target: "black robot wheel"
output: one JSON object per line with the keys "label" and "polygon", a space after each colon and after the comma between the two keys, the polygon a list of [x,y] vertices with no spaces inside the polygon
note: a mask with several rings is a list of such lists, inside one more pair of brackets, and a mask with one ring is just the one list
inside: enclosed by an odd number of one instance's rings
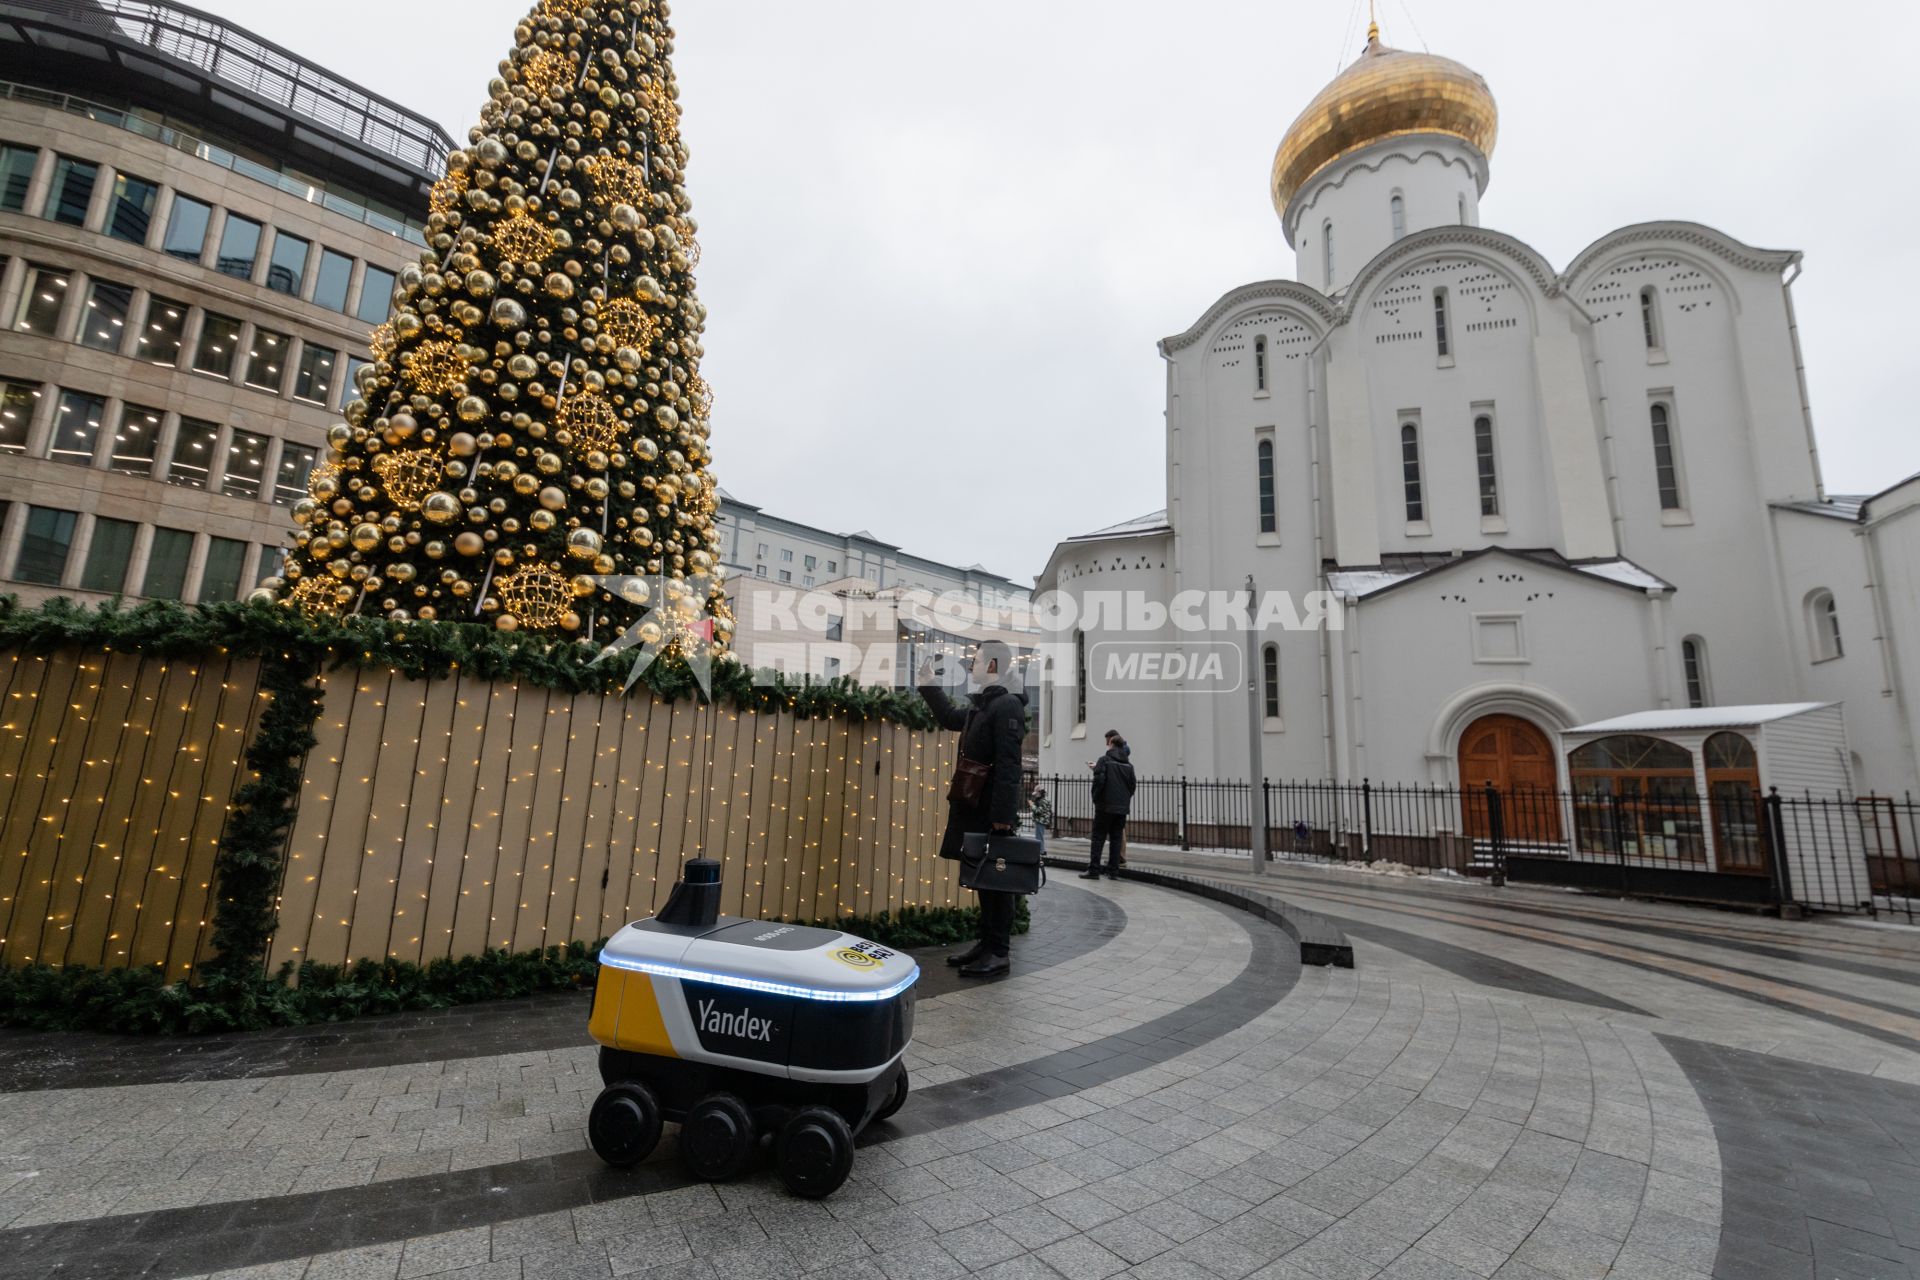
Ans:
{"label": "black robot wheel", "polygon": [[898,1112],[906,1102],[910,1087],[908,1074],[903,1067],[896,1080],[894,1088],[889,1098],[875,1113],[873,1117],[874,1122],[884,1121]]}
{"label": "black robot wheel", "polygon": [[662,1120],[658,1102],[650,1089],[638,1082],[622,1081],[604,1089],[593,1104],[588,1119],[588,1137],[593,1150],[609,1164],[618,1167],[627,1167],[642,1161],[653,1151],[661,1135]]}
{"label": "black robot wheel", "polygon": [[829,1195],[843,1184],[851,1170],[854,1156],[852,1131],[839,1112],[823,1106],[808,1106],[795,1113],[780,1130],[776,1140],[776,1156],[780,1176],[789,1190],[798,1196],[816,1199]]}
{"label": "black robot wheel", "polygon": [[758,1137],[751,1112],[740,1098],[730,1093],[716,1093],[702,1097],[689,1112],[680,1129],[680,1147],[689,1170],[697,1178],[707,1181],[726,1181],[742,1174],[754,1156]]}

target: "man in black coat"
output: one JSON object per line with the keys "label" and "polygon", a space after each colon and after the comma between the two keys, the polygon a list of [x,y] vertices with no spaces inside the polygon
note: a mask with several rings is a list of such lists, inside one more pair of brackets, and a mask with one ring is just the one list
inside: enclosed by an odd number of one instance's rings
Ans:
{"label": "man in black coat", "polygon": [[[1011,649],[1001,641],[986,641],[977,646],[970,668],[974,689],[965,705],[956,705],[937,681],[935,664],[931,658],[918,675],[918,690],[943,728],[961,732],[960,756],[991,769],[980,802],[972,805],[950,797],[948,820],[939,853],[942,858],[959,859],[966,833],[1012,833],[1019,813],[1023,747],[1028,711],[1013,672]],[[979,891],[980,937],[973,947],[946,958],[966,977],[990,977],[1010,972],[1010,940],[1017,905],[1013,892]]]}
{"label": "man in black coat", "polygon": [[1108,750],[1092,767],[1092,797],[1094,812],[1088,870],[1081,878],[1099,879],[1103,846],[1109,850],[1107,872],[1110,878],[1119,878],[1125,822],[1136,786],[1135,772],[1129,758],[1131,750],[1117,732],[1110,732],[1107,738]]}

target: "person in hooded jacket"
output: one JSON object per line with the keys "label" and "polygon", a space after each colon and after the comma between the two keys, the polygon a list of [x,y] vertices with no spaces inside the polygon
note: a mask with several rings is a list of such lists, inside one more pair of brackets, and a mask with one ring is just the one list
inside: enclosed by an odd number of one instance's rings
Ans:
{"label": "person in hooded jacket", "polygon": [[1108,853],[1107,875],[1119,879],[1125,823],[1136,786],[1135,772],[1130,762],[1130,748],[1116,731],[1109,731],[1106,739],[1108,748],[1104,755],[1092,765],[1092,796],[1094,811],[1088,869],[1081,878],[1098,879],[1102,872],[1101,862],[1104,845]]}
{"label": "person in hooded jacket", "polygon": [[[929,659],[918,674],[917,689],[943,728],[961,732],[961,758],[988,766],[990,771],[980,803],[972,804],[950,796],[948,820],[938,855],[959,859],[967,833],[1012,833],[1018,818],[1022,780],[1022,747],[1027,725],[1027,705],[1013,666],[1011,649],[1001,641],[986,641],[977,646],[970,664],[972,690],[966,704],[955,704],[938,681],[937,661]],[[975,946],[946,957],[966,977],[992,977],[1010,972],[1010,946],[1017,896],[1013,892],[979,891],[980,933]]]}

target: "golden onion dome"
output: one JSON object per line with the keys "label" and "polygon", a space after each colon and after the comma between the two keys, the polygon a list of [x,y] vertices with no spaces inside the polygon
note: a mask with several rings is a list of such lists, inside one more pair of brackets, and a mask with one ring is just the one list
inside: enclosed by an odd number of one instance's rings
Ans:
{"label": "golden onion dome", "polygon": [[1459,138],[1490,157],[1497,137],[1497,108],[1488,86],[1478,74],[1454,60],[1430,54],[1401,51],[1381,44],[1377,26],[1370,28],[1367,46],[1359,58],[1327,85],[1288,128],[1274,159],[1271,178],[1274,205],[1284,218],[1288,204],[1313,176],[1333,161],[1386,138],[1418,134],[1441,134]]}

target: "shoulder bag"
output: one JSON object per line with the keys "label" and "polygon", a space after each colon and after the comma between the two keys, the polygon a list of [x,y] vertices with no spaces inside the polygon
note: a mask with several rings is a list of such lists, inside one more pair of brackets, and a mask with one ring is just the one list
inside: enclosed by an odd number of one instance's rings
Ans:
{"label": "shoulder bag", "polygon": [[1005,892],[1029,895],[1037,892],[1046,883],[1042,843],[1033,837],[1007,834],[968,833],[964,835],[960,874],[960,886],[978,891]]}

